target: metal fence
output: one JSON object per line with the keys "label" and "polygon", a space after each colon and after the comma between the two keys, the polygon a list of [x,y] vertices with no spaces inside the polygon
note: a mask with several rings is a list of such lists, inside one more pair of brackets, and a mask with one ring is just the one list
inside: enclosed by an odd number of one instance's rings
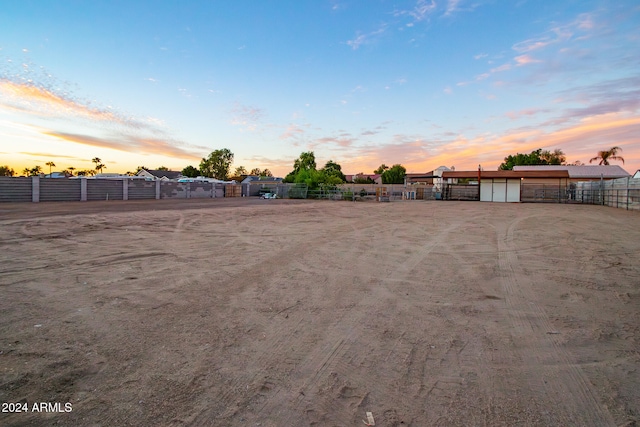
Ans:
{"label": "metal fence", "polygon": [[479,185],[448,184],[444,186],[443,192],[442,196],[443,200],[472,201],[480,201],[480,196]]}
{"label": "metal fence", "polygon": [[[214,198],[227,196],[230,189],[221,184],[205,182],[145,181],[137,179],[54,179],[34,177],[0,177],[0,202],[76,201],[97,200],[127,200],[181,198]],[[441,193],[438,188],[430,185],[372,184],[344,184],[333,186],[324,186],[311,190],[304,184],[279,183],[267,182],[242,188],[242,196],[257,196],[267,193],[274,193],[280,198],[339,200],[375,200],[382,201],[407,200],[479,200],[479,185],[445,185]],[[624,178],[613,180],[600,180],[571,183],[567,186],[521,183],[520,201],[536,203],[570,203],[600,205],[631,210],[640,210],[640,179]],[[240,196],[240,185],[233,187],[233,195]]]}
{"label": "metal fence", "polygon": [[640,179],[625,178],[615,180],[579,182],[571,186],[568,190],[568,201],[574,203],[590,204],[607,206],[629,210],[640,210]]}
{"label": "metal fence", "polygon": [[560,186],[555,184],[533,184],[521,183],[521,191],[520,198],[521,202],[546,203],[562,203],[568,201],[568,188],[564,186]]}
{"label": "metal fence", "polygon": [[0,202],[27,202],[125,200],[159,199],[172,198],[207,198],[224,197],[226,188],[220,183],[202,182],[148,181],[138,179],[125,178],[111,179],[90,179],[84,178],[76,179],[28,177],[0,177]]}

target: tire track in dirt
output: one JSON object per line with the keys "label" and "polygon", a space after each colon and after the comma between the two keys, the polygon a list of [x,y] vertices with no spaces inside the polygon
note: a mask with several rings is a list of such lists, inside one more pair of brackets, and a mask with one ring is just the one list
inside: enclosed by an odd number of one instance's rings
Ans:
{"label": "tire track in dirt", "polygon": [[[359,353],[366,349],[366,331],[363,326],[367,324],[367,307],[372,307],[372,312],[377,312],[382,302],[391,306],[398,297],[388,287],[387,280],[391,279],[395,282],[408,278],[416,268],[422,264],[432,251],[439,247],[445,240],[447,235],[460,224],[454,223],[442,229],[416,251],[407,256],[392,269],[382,276],[376,286],[359,300],[354,308],[332,325],[327,336],[332,337],[342,337],[332,346],[328,342],[322,351],[314,351],[304,366],[304,372],[313,379],[305,384],[301,394],[297,396],[294,414],[299,413],[298,408],[304,403],[304,410],[306,421],[320,425],[349,425],[357,421],[358,415],[363,415],[367,405],[369,395],[384,395],[385,391],[396,388],[395,379],[391,376],[373,375],[376,381],[369,381],[365,378],[354,377],[351,381],[343,382],[326,378],[328,372],[338,378],[350,378],[353,370],[350,362],[358,357]],[[410,357],[404,361],[409,363],[408,370],[417,369],[420,373],[417,388],[422,391],[434,389],[433,380],[426,373],[428,356],[418,358]],[[412,345],[410,355],[425,351],[425,345]],[[369,228],[349,237],[349,240],[360,241]],[[301,420],[293,416],[283,424],[296,426]],[[456,360],[445,358],[439,358],[437,364],[455,364]],[[393,233],[395,227],[388,225],[383,229],[377,229],[382,233]],[[330,383],[328,390],[322,390],[320,384]],[[332,271],[333,280],[339,280],[339,273]],[[414,398],[424,398],[428,393],[418,393]],[[354,398],[348,402],[347,396]],[[375,359],[366,362],[376,363]],[[377,404],[387,405],[386,401]],[[334,385],[338,390],[331,390]]]}
{"label": "tire track in dirt", "polygon": [[[330,347],[321,347],[329,344],[325,341],[318,341],[307,326],[309,320],[305,313],[307,307],[304,300],[289,310],[287,322],[277,318],[280,323],[274,326],[274,313],[263,316],[254,327],[264,332],[263,338],[267,344],[261,344],[259,353],[249,363],[251,369],[242,374],[234,376],[214,398],[220,410],[204,409],[190,421],[190,425],[203,425],[222,420],[233,421],[241,416],[248,419],[262,420],[272,418],[282,403],[281,394],[292,394],[291,385],[286,378],[291,371],[306,370],[303,364],[310,352],[322,356],[329,352],[329,360],[336,360],[344,352],[345,340],[339,340],[337,348],[329,341]],[[262,283],[262,293],[277,287],[278,282],[286,279],[288,263],[299,256],[308,245],[302,241],[291,247],[284,247],[260,262],[261,269],[241,271],[242,282],[249,284]],[[321,248],[333,242],[326,236],[314,236],[314,244],[316,248]],[[333,329],[342,323],[350,324],[343,318],[351,311],[345,309],[342,316],[336,317],[327,329]],[[247,240],[240,228],[233,232],[237,241]],[[338,228],[339,233],[346,233],[352,228],[348,224]],[[324,361],[324,372],[333,364],[329,361]],[[285,375],[284,379],[273,378],[276,375]],[[294,396],[286,401],[296,401]]]}
{"label": "tire track in dirt", "polygon": [[[323,338],[307,340],[308,345],[295,345],[296,351],[284,353],[292,342],[297,343],[305,341],[306,331],[294,330],[289,333],[282,330],[270,331],[269,335],[277,339],[266,347],[264,359],[258,359],[250,364],[257,367],[256,376],[261,372],[267,371],[276,372],[289,370],[298,379],[303,371],[302,382],[292,390],[283,389],[287,384],[272,384],[267,393],[266,400],[262,389],[257,390],[256,396],[245,396],[245,401],[261,401],[261,407],[257,412],[243,413],[247,418],[256,420],[273,419],[282,404],[282,392],[289,395],[288,399],[297,409],[291,412],[292,416],[282,425],[297,425],[304,420],[314,422],[329,421],[340,424],[350,424],[353,420],[355,407],[361,405],[367,393],[358,389],[356,384],[343,383],[337,378],[332,385],[330,376],[347,377],[350,370],[349,361],[354,358],[359,350],[353,348],[362,332],[360,326],[367,310],[352,307],[340,311],[340,315],[324,328]],[[355,229],[349,225],[338,229],[338,234],[345,236],[345,241],[362,239],[369,229]],[[330,240],[322,243],[316,241],[314,253],[321,253],[330,249],[335,242]],[[339,266],[336,270],[331,270],[325,279],[333,283],[340,280],[340,275],[334,272],[341,270]],[[366,306],[374,304],[378,297],[371,295],[359,301],[358,305]],[[347,245],[349,252],[344,254],[347,259],[356,254],[356,247]],[[282,360],[278,365],[265,366],[273,358]],[[336,406],[335,396],[348,403]],[[224,415],[230,417],[239,416],[236,410]],[[231,393],[222,397],[226,401],[233,399]],[[244,383],[251,382],[254,378],[250,377],[239,381]],[[285,362],[296,367],[294,372],[290,366],[285,366]],[[297,332],[301,332],[302,337],[294,337]],[[293,378],[292,386],[297,381]],[[237,388],[231,383],[230,388]]]}
{"label": "tire track in dirt", "polygon": [[[498,249],[498,263],[502,273],[501,278],[506,303],[510,318],[515,328],[513,337],[521,350],[522,359],[527,363],[525,373],[530,387],[535,390],[543,391],[554,402],[571,400],[572,405],[568,405],[563,408],[556,408],[555,412],[560,418],[558,422],[565,425],[614,425],[611,415],[599,402],[586,376],[552,335],[547,335],[553,328],[544,309],[537,304],[530,276],[516,273],[520,266],[514,246],[514,232],[520,223],[535,216],[531,215],[518,217],[505,227],[499,227],[497,231]],[[545,349],[552,350],[545,354]]]}

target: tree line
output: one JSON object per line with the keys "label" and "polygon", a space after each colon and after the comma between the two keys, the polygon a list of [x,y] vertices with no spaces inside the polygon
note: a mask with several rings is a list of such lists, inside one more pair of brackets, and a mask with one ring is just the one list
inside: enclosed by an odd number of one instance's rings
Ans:
{"label": "tree line", "polygon": [[[229,149],[225,148],[212,151],[207,158],[202,158],[198,168],[191,165],[184,168],[181,172],[184,177],[194,177],[201,176],[225,180],[241,180],[243,176],[250,175],[268,177],[274,176],[269,169],[255,168],[248,172],[244,166],[237,166],[232,174],[231,167],[235,156]],[[321,185],[335,185],[346,182],[346,178],[342,171],[341,165],[331,159],[321,169],[317,169],[314,151],[300,153],[299,158],[295,159],[292,171],[284,177],[284,182],[297,183],[306,183],[311,188],[316,188]],[[527,165],[584,165],[579,161],[567,163],[565,154],[560,148],[553,151],[538,149],[527,154],[519,153],[505,157],[498,170],[512,170],[514,166]],[[383,184],[403,184],[407,169],[399,163],[389,167],[383,163],[372,173],[381,175]],[[620,161],[624,164],[624,157],[617,155],[623,151],[620,147],[614,146],[607,150],[598,151],[597,155],[589,160],[589,163],[597,162],[601,165],[609,165],[611,160]],[[79,170],[74,167],[68,167],[62,173],[68,176],[93,176],[107,167],[98,156],[91,160],[95,165],[94,169]],[[32,168],[26,168],[21,172],[26,176],[37,176],[44,172],[41,166],[37,165]],[[353,182],[362,184],[373,183],[372,179],[362,172],[354,176]],[[0,176],[13,176],[17,173],[8,166],[0,166]],[[136,172],[127,172],[127,175],[136,175],[141,169],[150,170],[144,166],[138,166]],[[56,163],[49,161],[44,164],[49,167],[49,175]],[[155,170],[170,170],[164,166],[160,166]]]}
{"label": "tree line", "polygon": [[[566,163],[566,156],[561,149],[556,149],[552,152],[547,150],[537,149],[528,154],[518,153],[514,155],[510,155],[504,158],[504,162],[499,166],[499,170],[512,170],[514,166],[537,165],[585,165],[579,161],[571,163]],[[589,163],[599,162],[599,165],[610,165],[609,161],[614,160],[621,161],[624,165],[624,158],[617,155],[623,150],[619,147],[615,146],[607,150],[598,151],[597,155],[589,160]]]}

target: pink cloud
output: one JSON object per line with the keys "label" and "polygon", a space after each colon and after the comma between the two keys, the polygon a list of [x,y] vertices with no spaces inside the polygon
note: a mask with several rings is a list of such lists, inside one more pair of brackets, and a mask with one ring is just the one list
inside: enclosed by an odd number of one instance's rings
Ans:
{"label": "pink cloud", "polygon": [[536,63],[543,62],[535,59],[529,55],[521,55],[514,58],[515,61],[517,66],[522,66],[534,63]]}

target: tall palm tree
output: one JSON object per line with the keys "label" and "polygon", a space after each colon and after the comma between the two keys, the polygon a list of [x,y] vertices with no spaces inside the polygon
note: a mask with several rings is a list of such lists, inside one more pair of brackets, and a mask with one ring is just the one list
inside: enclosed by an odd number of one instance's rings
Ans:
{"label": "tall palm tree", "polygon": [[591,159],[590,159],[589,163],[600,160],[599,165],[609,165],[609,160],[620,160],[624,165],[624,158],[616,155],[623,150],[620,148],[621,147],[615,146],[608,150],[599,151],[597,156]]}
{"label": "tall palm tree", "polygon": [[106,167],[105,165],[101,163],[101,159],[97,157],[96,157],[92,159],[92,162],[96,164],[95,169],[97,172],[99,169],[100,173],[102,173],[103,168],[107,168]]}
{"label": "tall palm tree", "polygon": [[56,166],[54,162],[50,161],[48,162],[46,162],[45,165],[49,166],[50,170],[49,178],[50,176],[51,178],[52,168],[54,166]]}

